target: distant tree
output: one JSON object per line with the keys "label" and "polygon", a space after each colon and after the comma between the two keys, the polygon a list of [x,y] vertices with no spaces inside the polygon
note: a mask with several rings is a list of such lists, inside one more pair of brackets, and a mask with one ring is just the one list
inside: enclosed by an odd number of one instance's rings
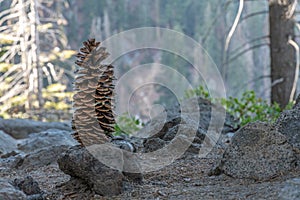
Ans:
{"label": "distant tree", "polygon": [[295,35],[294,31],[295,25],[294,15],[297,2],[297,0],[269,0],[269,18],[270,40],[271,71],[271,103],[278,102],[281,108],[283,108],[294,98],[298,76],[299,61],[296,60],[299,54],[299,48],[295,41]]}
{"label": "distant tree", "polygon": [[[1,56],[0,61],[13,65],[1,78],[0,81],[10,83],[6,89],[10,92],[5,92],[0,99],[1,102],[4,102],[10,98],[22,92],[27,93],[27,109],[32,109],[32,98],[36,95],[38,102],[38,108],[42,107],[43,102],[41,96],[42,84],[41,69],[39,61],[39,34],[37,30],[37,27],[39,20],[37,13],[36,0],[16,0],[11,2],[11,4],[9,8],[1,12],[2,17],[0,23],[2,40],[10,41],[6,47],[4,47],[7,51]],[[6,80],[10,76],[11,79]],[[2,91],[5,88],[1,88]]]}
{"label": "distant tree", "polygon": [[0,66],[2,73],[0,77],[0,82],[2,86],[0,89],[0,103],[1,107],[0,112],[1,113],[10,108],[13,104],[10,100],[15,97],[23,98],[25,102],[24,108],[27,112],[35,110],[42,110],[44,103],[42,92],[45,74],[47,80],[51,79],[51,75],[55,79],[56,74],[52,64],[50,62],[53,56],[53,51],[66,44],[66,38],[59,25],[65,23],[62,15],[55,12],[60,9],[60,5],[63,1],[24,0],[19,0],[7,1],[3,0],[0,3],[6,2],[7,8],[0,10],[0,46],[1,50],[0,59]]}
{"label": "distant tree", "polygon": [[[235,49],[233,55],[229,56],[226,52],[228,50],[230,39],[235,28],[231,28],[226,40],[224,61],[223,67],[227,65],[244,54],[256,48],[259,48],[268,45],[270,48],[270,61],[271,65],[270,70],[270,75],[262,75],[257,78],[253,79],[253,81],[263,78],[271,78],[271,103],[278,103],[281,108],[285,108],[288,103],[293,100],[295,95],[299,71],[299,47],[295,40],[295,35],[294,31],[296,22],[294,16],[297,0],[269,0],[269,11],[264,10],[246,15],[239,21],[242,21],[254,16],[269,13],[269,35],[259,37],[249,40],[248,43],[254,43],[249,47],[245,47],[245,44]],[[237,16],[232,27],[236,27],[240,15],[238,13]],[[246,0],[240,0],[240,9],[242,4]],[[261,42],[264,40],[269,38],[270,42]]]}

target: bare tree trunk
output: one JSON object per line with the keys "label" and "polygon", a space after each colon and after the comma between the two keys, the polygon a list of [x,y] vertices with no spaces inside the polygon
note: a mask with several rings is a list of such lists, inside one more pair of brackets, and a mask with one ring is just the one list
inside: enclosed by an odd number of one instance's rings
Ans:
{"label": "bare tree trunk", "polygon": [[42,70],[39,61],[39,53],[40,55],[39,46],[39,34],[37,28],[38,23],[39,21],[39,17],[37,11],[37,4],[36,0],[30,0],[30,9],[31,11],[29,16],[30,20],[31,38],[30,44],[31,42],[31,56],[32,60],[33,78],[33,94],[37,97],[38,103],[38,109],[40,110],[43,106],[42,87],[43,89]]}
{"label": "bare tree trunk", "polygon": [[[24,0],[19,0],[18,3],[20,15],[19,16],[19,24],[18,28],[20,33],[20,39],[21,59],[21,64],[23,72],[24,82],[26,86],[27,90],[26,90],[28,98],[29,96],[28,90],[29,86],[29,69],[28,62],[29,64],[28,57],[29,59],[28,50],[28,33],[26,32],[26,28],[28,25],[27,13],[26,13],[24,4]],[[31,102],[29,97],[27,102],[26,100],[25,107],[26,108],[24,109],[29,110],[32,108],[32,100]]]}
{"label": "bare tree trunk", "polygon": [[294,30],[294,7],[297,0],[269,0],[269,19],[270,43],[271,65],[271,103],[278,102],[281,108],[283,108],[287,105],[294,95],[292,92],[295,79],[296,61],[295,47],[292,45],[291,41],[293,41],[295,37]]}

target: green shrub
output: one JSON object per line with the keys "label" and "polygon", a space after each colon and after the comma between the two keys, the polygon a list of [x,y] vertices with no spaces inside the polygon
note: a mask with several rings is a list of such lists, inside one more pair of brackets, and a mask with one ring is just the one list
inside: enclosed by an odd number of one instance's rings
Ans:
{"label": "green shrub", "polygon": [[[223,99],[212,99],[209,94],[209,92],[202,86],[200,86],[195,89],[186,91],[185,96],[187,98],[198,96],[211,100],[213,102],[218,102],[222,104],[228,113],[232,115],[237,119],[238,119],[241,125],[244,125],[250,122],[258,121],[269,122],[274,122],[279,116],[282,111],[280,107],[277,103],[270,105],[267,101],[257,97],[254,91],[247,91],[243,93],[241,98],[230,97],[227,99],[221,98]],[[291,109],[293,103],[289,103],[285,109]]]}
{"label": "green shrub", "polygon": [[185,91],[185,98],[187,99],[198,96],[201,97],[205,98],[206,99],[211,99],[208,90],[201,85],[199,86],[198,87],[194,89],[188,90]]}
{"label": "green shrub", "polygon": [[117,122],[115,126],[115,134],[113,135],[119,135],[123,133],[124,135],[124,133],[128,135],[132,135],[133,134],[142,128],[144,125],[140,119],[136,117],[129,117],[129,114],[127,113],[125,113],[117,117],[116,122]]}

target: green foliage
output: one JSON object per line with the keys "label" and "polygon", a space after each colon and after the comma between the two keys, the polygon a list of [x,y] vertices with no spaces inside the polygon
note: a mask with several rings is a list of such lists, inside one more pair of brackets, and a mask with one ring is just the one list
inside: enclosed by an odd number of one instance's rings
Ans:
{"label": "green foliage", "polygon": [[201,85],[196,88],[191,90],[186,90],[185,93],[185,98],[188,98],[186,99],[191,98],[197,96],[198,96],[202,97],[206,99],[210,99],[210,95],[208,91]]}
{"label": "green foliage", "polygon": [[123,133],[124,135],[124,133],[128,135],[132,135],[133,134],[142,128],[144,125],[140,119],[136,117],[129,117],[128,113],[121,114],[123,115],[118,116],[116,120],[117,122],[115,126],[115,134],[113,135],[119,135]]}
{"label": "green foliage", "polygon": [[[279,104],[275,103],[271,105],[265,100],[257,97],[254,91],[247,91],[243,93],[241,98],[230,97],[227,99],[221,98],[223,99],[212,99],[209,94],[209,93],[202,85],[192,90],[187,90],[185,97],[188,98],[199,96],[210,100],[213,102],[218,102],[222,104],[228,113],[234,116],[239,121],[242,126],[250,122],[259,121],[268,122],[272,123],[277,119],[282,111]],[[285,109],[291,109],[293,104],[291,101]]]}
{"label": "green foliage", "polygon": [[[254,91],[245,91],[240,99],[236,98],[230,97],[227,99],[222,99],[221,102],[228,112],[240,120],[242,126],[250,122],[256,121],[275,122],[275,121],[279,116],[282,111],[279,105],[280,104],[275,103],[271,105],[265,100],[262,99],[257,97]],[[290,109],[292,107],[292,103],[290,103],[286,108],[286,109]]]}

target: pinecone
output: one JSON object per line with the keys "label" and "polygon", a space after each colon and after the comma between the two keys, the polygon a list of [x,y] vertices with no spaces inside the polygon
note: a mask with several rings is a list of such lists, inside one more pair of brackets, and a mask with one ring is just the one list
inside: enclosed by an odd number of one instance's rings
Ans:
{"label": "pinecone", "polygon": [[94,38],[84,42],[83,41],[84,46],[77,55],[78,59],[75,63],[81,68],[76,72],[75,83],[75,91],[73,107],[74,111],[72,122],[72,127],[74,131],[74,137],[82,146],[89,146],[95,144],[101,144],[109,141],[109,139],[114,131],[114,127],[115,121],[112,109],[113,109],[113,94],[114,86],[113,82],[114,78],[114,67],[111,65],[104,65],[100,63],[109,55],[104,47],[100,47],[100,42],[96,42]]}

